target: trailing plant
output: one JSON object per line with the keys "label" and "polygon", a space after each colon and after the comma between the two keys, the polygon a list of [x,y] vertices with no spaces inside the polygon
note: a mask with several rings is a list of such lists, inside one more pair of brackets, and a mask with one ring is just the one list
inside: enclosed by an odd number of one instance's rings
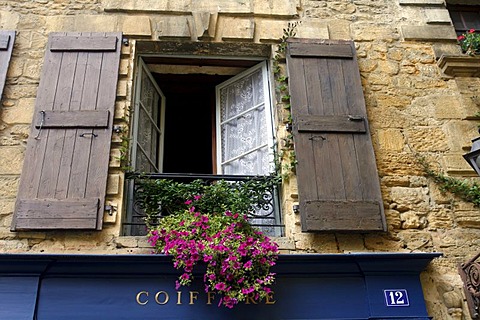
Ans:
{"label": "trailing plant", "polygon": [[459,41],[461,48],[463,52],[469,55],[476,55],[480,54],[480,33],[477,33],[475,29],[470,29],[469,31],[459,36],[458,36],[457,40]]}
{"label": "trailing plant", "polygon": [[460,179],[444,175],[443,173],[438,172],[431,168],[430,164],[422,157],[418,157],[419,163],[422,165],[423,169],[427,176],[434,180],[434,182],[438,184],[441,191],[444,192],[449,192],[463,200],[472,203],[476,206],[480,206],[480,185],[474,181],[466,179]]}
{"label": "trailing plant", "polygon": [[[154,248],[154,253],[172,254],[174,267],[183,271],[176,282],[176,288],[191,285],[195,267],[200,263],[206,264],[206,271],[203,277],[206,292],[212,292],[221,297],[218,304],[230,308],[247,299],[259,302],[271,293],[270,285],[274,282],[274,274],[270,272],[270,267],[274,265],[278,255],[278,246],[267,237],[248,223],[247,213],[262,205],[263,196],[279,179],[275,177],[267,177],[238,182],[219,181],[212,184],[206,184],[202,181],[196,180],[190,183],[183,183],[165,179],[157,180],[142,179],[141,188],[138,193],[148,217],[147,222],[156,220],[159,224],[147,223],[149,229],[148,240]],[[165,216],[158,220],[153,219],[167,212]]]}
{"label": "trailing plant", "polygon": [[275,274],[270,271],[270,267],[274,266],[278,256],[278,246],[268,238],[249,224],[245,215],[228,211],[221,213],[208,214],[202,213],[196,209],[197,201],[201,200],[202,196],[198,195],[184,203],[190,205],[189,209],[161,219],[159,226],[150,230],[148,241],[154,246],[156,253],[172,254],[174,267],[183,271],[176,282],[176,289],[191,284],[195,267],[202,261],[206,266],[206,271],[203,277],[206,293],[211,292],[220,297],[218,306],[232,308],[238,303],[247,299],[257,302],[268,297],[271,292],[271,286],[275,279]]}
{"label": "trailing plant", "polygon": [[180,182],[169,179],[150,179],[146,178],[137,180],[139,187],[136,191],[136,196],[140,205],[144,210],[147,216],[147,227],[157,222],[160,216],[166,216],[185,211],[190,206],[184,201],[187,199],[192,199],[199,194],[203,196],[196,200],[196,209],[202,212],[215,213],[222,213],[228,210],[243,213],[253,212],[257,209],[263,207],[269,203],[269,199],[264,198],[271,190],[281,182],[281,178],[277,176],[266,176],[264,177],[258,177],[243,181],[230,182],[222,180],[217,181],[214,183],[207,183],[202,180],[195,180],[191,182]]}

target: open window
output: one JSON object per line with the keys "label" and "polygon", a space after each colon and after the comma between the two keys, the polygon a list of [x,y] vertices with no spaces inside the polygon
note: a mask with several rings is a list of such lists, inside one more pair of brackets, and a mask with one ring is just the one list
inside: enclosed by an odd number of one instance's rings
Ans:
{"label": "open window", "polygon": [[[131,164],[134,171],[182,180],[200,178],[210,180],[218,178],[228,180],[233,177],[234,181],[243,177],[270,175],[273,171],[273,125],[267,61],[254,59],[247,60],[225,59],[202,57],[180,57],[144,56],[139,58],[135,88],[135,109],[134,109]],[[130,200],[124,230],[124,234],[142,234],[144,230],[142,214],[135,207],[134,201]],[[279,214],[274,210],[267,214],[268,218],[257,220],[258,224],[278,224]],[[130,199],[134,198],[135,186],[130,185]]]}

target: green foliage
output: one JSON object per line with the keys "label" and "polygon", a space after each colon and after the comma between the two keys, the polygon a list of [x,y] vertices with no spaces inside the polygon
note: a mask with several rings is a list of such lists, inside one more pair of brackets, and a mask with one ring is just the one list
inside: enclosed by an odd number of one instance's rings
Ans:
{"label": "green foliage", "polygon": [[461,35],[457,38],[459,42],[463,52],[469,55],[479,55],[480,53],[480,33],[477,33],[474,29],[470,29],[468,32]]}
{"label": "green foliage", "polygon": [[198,211],[210,214],[222,214],[226,211],[245,213],[253,211],[256,206],[261,206],[265,201],[263,197],[266,192],[279,184],[281,178],[274,176],[267,176],[244,181],[232,182],[221,180],[211,184],[206,183],[201,180],[195,180],[189,183],[179,182],[168,179],[140,179],[139,182],[140,187],[136,193],[142,207],[144,208],[147,215],[147,225],[158,220],[160,214],[169,215],[184,212],[188,207],[188,201],[195,200],[195,206]]}
{"label": "green foliage", "polygon": [[476,206],[480,206],[480,185],[473,181],[465,179],[460,179],[452,177],[447,176],[443,174],[432,169],[426,159],[420,157],[419,161],[423,168],[426,175],[432,179],[438,184],[441,191],[444,192],[448,192],[453,194],[459,198],[465,201],[472,203]]}

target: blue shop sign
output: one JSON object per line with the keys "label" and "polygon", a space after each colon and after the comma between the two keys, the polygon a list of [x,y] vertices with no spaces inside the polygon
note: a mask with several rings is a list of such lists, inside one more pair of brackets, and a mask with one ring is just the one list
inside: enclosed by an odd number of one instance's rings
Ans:
{"label": "blue shop sign", "polygon": [[[171,257],[156,255],[105,256],[85,255],[0,255],[0,319],[160,319],[256,320],[301,319],[430,319],[426,311],[419,275],[429,262],[441,254],[355,254],[319,255],[282,255],[276,267],[277,279],[270,297],[258,304],[250,299],[232,309],[218,306],[219,299],[213,292],[205,292],[201,278],[190,287],[176,290],[174,285],[178,272],[171,267]],[[23,268],[24,274],[18,274]]]}

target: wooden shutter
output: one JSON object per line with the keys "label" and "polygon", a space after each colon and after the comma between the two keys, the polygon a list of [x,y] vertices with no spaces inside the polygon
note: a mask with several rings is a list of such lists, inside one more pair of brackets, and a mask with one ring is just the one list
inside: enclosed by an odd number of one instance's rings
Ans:
{"label": "wooden shutter", "polygon": [[287,55],[287,63],[292,110],[294,143],[296,155],[298,161],[297,170],[302,231],[385,231],[386,227],[378,175],[368,124],[364,99],[356,57],[354,43],[350,41],[311,41],[299,39],[291,39],[288,44]]}
{"label": "wooden shutter", "polygon": [[6,78],[8,68],[12,53],[15,37],[15,31],[0,31],[0,100],[1,100]]}
{"label": "wooden shutter", "polygon": [[56,33],[50,35],[37,96],[32,130],[28,141],[12,225],[12,230],[33,229],[101,229],[103,216],[113,119],[121,44],[121,33]]}

